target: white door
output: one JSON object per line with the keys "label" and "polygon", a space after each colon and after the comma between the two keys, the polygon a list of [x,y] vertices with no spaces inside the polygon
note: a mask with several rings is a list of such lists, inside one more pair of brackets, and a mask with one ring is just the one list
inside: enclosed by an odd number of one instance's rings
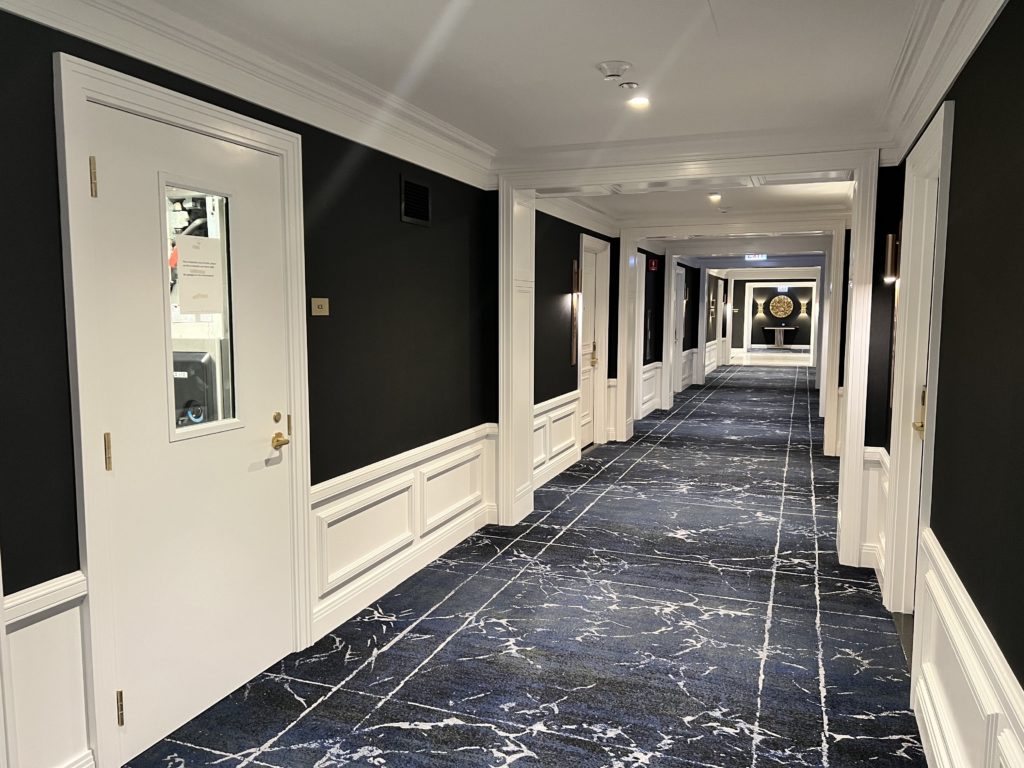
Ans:
{"label": "white door", "polygon": [[949,176],[953,114],[953,104],[945,103],[908,157],[905,187],[905,205],[897,297],[890,468],[890,501],[884,524],[887,545],[883,600],[892,611],[913,612],[917,551],[921,529],[927,525],[931,447],[934,433],[933,379],[937,371],[938,342],[944,262],[946,203],[944,195]]}
{"label": "white door", "polygon": [[[282,157],[88,101],[65,117],[68,264],[77,382],[80,453],[97,718],[104,765],[122,764],[291,651],[294,643],[291,480],[288,403],[288,324],[285,271]],[[82,174],[90,159],[95,157],[96,197]],[[123,691],[123,724],[114,728],[116,691]]]}
{"label": "white door", "polygon": [[596,321],[598,308],[596,254],[583,249],[581,263],[581,275],[582,307],[580,321],[581,349],[580,362],[580,414],[581,448],[595,443],[595,421],[594,417],[595,395],[595,370],[599,361],[596,340]]}
{"label": "white door", "polygon": [[673,392],[680,392],[683,388],[684,369],[683,358],[683,350],[685,331],[685,313],[687,300],[686,291],[685,268],[677,268],[674,275],[675,283],[674,293],[676,302],[674,317],[673,338],[674,352],[673,357],[674,361],[673,372]]}

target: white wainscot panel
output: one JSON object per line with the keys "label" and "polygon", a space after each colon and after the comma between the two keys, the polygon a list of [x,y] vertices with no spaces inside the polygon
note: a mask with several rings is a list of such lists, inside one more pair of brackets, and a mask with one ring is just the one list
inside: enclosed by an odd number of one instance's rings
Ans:
{"label": "white wainscot panel", "polygon": [[704,359],[705,369],[705,376],[711,373],[719,366],[719,345],[717,340],[710,340],[706,342]]}
{"label": "white wainscot panel", "polygon": [[534,488],[539,487],[580,459],[580,391],[573,391],[536,405],[534,409]]}
{"label": "white wainscot panel", "polygon": [[484,491],[483,446],[474,446],[419,471],[423,497],[422,509],[424,516],[421,527],[424,533],[430,533],[438,527],[475,508],[483,501]]}
{"label": "white wainscot panel", "polygon": [[485,424],[314,486],[310,494],[316,533],[312,558],[319,598],[313,610],[313,639],[323,636],[489,522],[495,522],[496,448],[497,425]]}
{"label": "white wainscot panel", "polygon": [[914,646],[914,677],[912,691],[914,707],[929,763],[934,768],[1024,768],[1024,691],[931,529],[926,529],[922,535],[919,564]]}
{"label": "white wainscot panel", "polygon": [[86,580],[81,571],[5,597],[4,610],[10,655],[7,661],[11,682],[9,705],[13,707],[15,726],[14,741],[19,755],[19,768],[90,768],[94,763],[88,740],[81,603],[86,593]]}
{"label": "white wainscot panel", "polygon": [[861,546],[862,554],[861,562],[866,567],[874,568],[880,585],[884,586],[886,551],[885,533],[888,510],[889,480],[889,453],[882,447],[865,447],[864,452],[863,493],[862,497],[865,511],[863,518],[865,527]]}
{"label": "white wainscot panel", "polygon": [[694,369],[695,349],[690,349],[682,352],[680,360],[681,374],[679,392],[694,384]]}
{"label": "white wainscot panel", "polygon": [[658,407],[661,390],[661,380],[663,365],[660,361],[646,365],[642,370],[640,419],[645,417]]}

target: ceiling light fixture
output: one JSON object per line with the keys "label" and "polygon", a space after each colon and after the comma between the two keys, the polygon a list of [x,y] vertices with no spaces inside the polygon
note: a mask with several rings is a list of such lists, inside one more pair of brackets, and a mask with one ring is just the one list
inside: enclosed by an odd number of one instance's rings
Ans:
{"label": "ceiling light fixture", "polygon": [[716,205],[722,201],[722,195],[716,192],[708,194],[708,198],[711,203]]}
{"label": "ceiling light fixture", "polygon": [[625,89],[630,90],[634,90],[639,87],[639,83],[632,81],[628,81],[619,83],[619,87]]}
{"label": "ceiling light fixture", "polygon": [[621,80],[625,73],[632,68],[632,64],[628,61],[616,60],[603,61],[596,65],[597,69],[601,72],[605,81],[616,81]]}
{"label": "ceiling light fixture", "polygon": [[640,111],[648,109],[650,105],[650,101],[648,97],[644,96],[637,96],[628,100],[627,103],[632,109]]}

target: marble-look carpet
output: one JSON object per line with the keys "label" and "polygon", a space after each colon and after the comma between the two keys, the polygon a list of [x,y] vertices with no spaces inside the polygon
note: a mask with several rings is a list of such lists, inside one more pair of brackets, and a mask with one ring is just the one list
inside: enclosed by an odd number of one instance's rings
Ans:
{"label": "marble-look carpet", "polygon": [[566,766],[925,766],[909,698],[909,675],[892,620],[883,608],[872,572],[840,566],[834,553],[838,462],[821,455],[821,422],[806,368],[730,367],[678,395],[672,410],[655,412],[637,424],[631,442],[601,446],[536,493],[536,511],[515,528],[487,527],[304,652],[291,655],[130,763],[134,768],[206,766]]}

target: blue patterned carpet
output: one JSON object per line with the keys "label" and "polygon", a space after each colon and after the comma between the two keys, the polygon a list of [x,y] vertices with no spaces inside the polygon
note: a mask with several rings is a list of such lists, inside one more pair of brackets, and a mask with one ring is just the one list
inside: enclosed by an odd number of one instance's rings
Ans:
{"label": "blue patterned carpet", "polygon": [[807,368],[724,368],[678,396],[672,411],[658,411],[636,425],[633,441],[599,447],[536,494],[537,511],[515,528],[488,527],[304,652],[290,656],[132,762],[133,767],[260,766],[608,766],[924,766],[914,716],[908,711],[909,675],[892,620],[883,608],[873,573],[839,566],[834,550],[838,462],[822,456],[816,393],[808,385]]}

